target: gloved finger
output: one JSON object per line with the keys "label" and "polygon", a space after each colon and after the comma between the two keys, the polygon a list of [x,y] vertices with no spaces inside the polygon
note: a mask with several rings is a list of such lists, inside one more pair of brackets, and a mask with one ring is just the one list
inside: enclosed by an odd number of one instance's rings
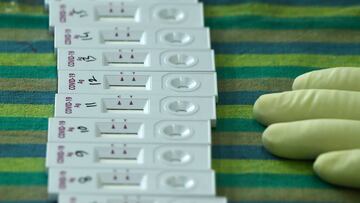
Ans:
{"label": "gloved finger", "polygon": [[328,118],[360,120],[360,92],[350,91],[328,90],[311,89],[313,90],[301,90],[279,93],[263,95],[255,102],[253,110],[253,115],[256,120],[265,125],[268,125],[273,123],[284,122],[312,119]]}
{"label": "gloved finger", "polygon": [[342,67],[344,68],[333,68],[315,71],[310,72],[302,75],[298,77],[294,80],[293,87],[292,85],[293,90],[306,89],[330,89],[343,90],[356,91],[360,91],[360,82],[359,84],[360,76],[360,68]]}
{"label": "gloved finger", "polygon": [[341,186],[345,186],[349,187],[360,188],[360,149],[355,149],[353,150],[349,150],[329,152],[321,155],[317,158],[314,164],[314,169],[317,174],[324,180],[330,183]]}
{"label": "gloved finger", "polygon": [[294,159],[314,159],[321,154],[330,151],[360,148],[360,121],[352,120],[328,119],[318,119],[314,120],[308,120],[271,124],[264,132],[262,138],[263,144],[266,149],[277,156]]}

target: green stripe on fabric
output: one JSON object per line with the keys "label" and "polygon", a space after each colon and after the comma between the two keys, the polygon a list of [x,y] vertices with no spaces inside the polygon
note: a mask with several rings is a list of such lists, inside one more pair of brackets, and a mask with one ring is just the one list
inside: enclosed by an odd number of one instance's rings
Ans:
{"label": "green stripe on fabric", "polygon": [[43,172],[35,173],[29,173],[31,172],[25,173],[6,173],[2,172],[4,173],[0,173],[0,185],[9,186],[35,186],[46,185],[47,183],[47,174]]}
{"label": "green stripe on fabric", "polygon": [[46,168],[45,167],[45,158],[0,158],[0,172],[45,172]]}
{"label": "green stripe on fabric", "polygon": [[221,54],[217,54],[216,57],[216,64],[218,68],[235,67],[248,67],[255,66],[253,67],[264,66],[294,66],[317,67],[321,68],[334,67],[342,67],[346,66],[350,67],[353,66],[355,67],[360,66],[360,56],[356,55],[345,56],[329,55],[322,55],[300,54],[245,54],[241,55]]}
{"label": "green stripe on fabric", "polygon": [[[338,7],[334,6],[329,7],[319,6],[314,7],[304,6],[291,6],[270,4],[258,3],[246,3],[244,4],[220,5],[205,5],[205,16],[208,17],[236,16],[241,15],[258,15],[276,17],[284,17],[288,18],[301,17],[309,17],[342,16],[360,16],[359,12],[360,6],[351,6],[347,7],[339,6]],[[15,4],[8,2],[0,2],[0,13],[5,14],[14,14],[43,15],[47,15],[43,7],[44,6],[38,6],[19,4]]]}
{"label": "green stripe on fabric", "polygon": [[54,113],[54,105],[43,105],[23,104],[0,104],[0,117],[34,117],[45,118],[52,117]]}
{"label": "green stripe on fabric", "polygon": [[211,32],[211,38],[212,42],[228,43],[237,42],[299,42],[303,42],[342,43],[360,43],[360,31],[352,30],[321,29],[317,30],[316,29],[296,30],[279,30],[257,29],[239,29],[217,30],[213,29]]}
{"label": "green stripe on fabric", "polygon": [[237,67],[217,67],[217,74],[218,80],[230,79],[234,79],[267,78],[295,78],[300,75],[314,70],[319,70],[320,68],[311,67],[291,66],[254,66],[250,67],[241,66]]}
{"label": "green stripe on fabric", "polygon": [[353,190],[342,188],[324,188],[320,189],[314,188],[255,188],[247,188],[241,187],[237,188],[225,187],[218,187],[217,190],[219,196],[226,196],[230,201],[237,202],[249,202],[253,201],[264,202],[264,200],[271,202],[282,202],[285,200],[288,202],[292,202],[296,203],[300,202],[325,203],[335,203],[333,202],[342,203],[358,203],[360,198],[360,194],[357,190]]}
{"label": "green stripe on fabric", "polygon": [[45,144],[47,141],[47,131],[19,131],[8,131],[4,130],[6,131],[0,131],[0,144]]}
{"label": "green stripe on fabric", "polygon": [[250,15],[266,16],[275,17],[287,18],[310,17],[323,17],[346,16],[360,16],[359,10],[360,6],[338,7],[333,6],[331,7],[315,6],[317,7],[301,6],[290,6],[270,4],[252,3],[244,3],[246,4],[225,5],[217,6],[219,5],[209,6],[205,6],[205,17],[216,17]]}
{"label": "green stripe on fabric", "polygon": [[32,79],[18,78],[6,79],[0,78],[0,86],[2,91],[56,91],[57,89],[57,80],[53,79]]}
{"label": "green stripe on fabric", "polygon": [[45,15],[46,13],[46,12],[43,6],[37,6],[31,5],[21,4],[10,2],[0,2],[0,13],[7,14],[24,14],[41,15]]}
{"label": "green stripe on fabric", "polygon": [[10,54],[6,53],[1,53],[0,56],[0,66],[29,66],[27,67],[36,66],[47,66],[45,67],[51,66],[55,66],[56,64],[56,56],[52,53],[47,54],[31,53],[27,54],[15,53]]}
{"label": "green stripe on fabric", "polygon": [[[304,187],[315,188],[327,188],[331,187],[314,176],[304,175],[287,175],[265,174],[245,174],[241,175],[237,174],[216,174],[217,178],[218,187],[270,187],[281,188],[285,187],[294,188],[300,188]],[[0,185],[30,185],[46,185],[47,181],[46,173],[0,173]]]}
{"label": "green stripe on fabric", "polygon": [[[216,132],[216,131],[212,133],[212,144],[215,145],[262,145],[261,137],[261,133],[257,132],[240,132],[242,131],[234,132]],[[0,141],[1,143],[1,138]]]}
{"label": "green stripe on fabric", "polygon": [[33,201],[35,202],[41,200],[48,200],[47,186],[0,186],[0,201]]}
{"label": "green stripe on fabric", "polygon": [[238,131],[249,132],[263,132],[263,131],[265,128],[255,120],[253,119],[243,119],[229,118],[221,119],[219,118],[216,120],[217,124],[216,128],[213,129],[214,132],[234,132]]}
{"label": "green stripe on fabric", "polygon": [[25,28],[32,29],[48,29],[48,22],[49,20],[47,15],[41,15],[37,16],[33,15],[23,15],[19,14],[15,15],[7,14],[0,14],[0,28],[22,28],[27,29]]}
{"label": "green stripe on fabric", "polygon": [[23,130],[30,131],[39,131],[47,130],[48,126],[47,124],[49,119],[45,118],[37,118],[13,117],[0,117],[0,130],[11,131],[25,131]]}
{"label": "green stripe on fabric", "polygon": [[0,40],[7,41],[42,41],[49,40],[49,41],[53,40],[53,36],[48,30],[42,29],[9,29],[4,28],[0,29]]}
{"label": "green stripe on fabric", "polygon": [[281,160],[282,161],[274,160],[234,160],[220,159],[222,160],[217,159],[212,161],[212,167],[217,173],[236,174],[262,173],[267,174],[292,174],[313,175],[314,173],[312,169],[312,163],[308,162],[299,161],[295,161]]}
{"label": "green stripe on fabric", "polygon": [[309,175],[297,175],[275,174],[260,174],[262,173],[256,174],[224,174],[216,174],[217,187],[253,187],[276,188],[329,188],[332,187],[315,176]]}
{"label": "green stripe on fabric", "polygon": [[[205,16],[208,17],[236,16],[243,15],[258,15],[276,17],[284,17],[288,18],[301,17],[313,17],[336,16],[359,16],[358,10],[360,9],[359,6],[340,7],[340,6],[325,7],[293,6],[280,5],[257,3],[247,3],[243,4],[221,5],[205,6]],[[34,6],[19,4],[15,4],[8,2],[0,2],[0,13],[5,14],[13,14],[44,15],[47,13],[44,10],[43,6]]]}
{"label": "green stripe on fabric", "polygon": [[252,110],[253,106],[251,105],[218,105],[216,111],[217,109],[217,116],[220,120],[221,119],[227,118],[226,119],[230,118],[234,118],[251,119],[252,117]]}
{"label": "green stripe on fabric", "polygon": [[[291,90],[292,85],[293,81],[292,79],[278,78],[261,78],[259,79],[233,79],[219,80],[218,82],[218,86],[219,92],[245,91],[280,91]],[[1,79],[0,82],[1,84]]]}
{"label": "green stripe on fabric", "polygon": [[41,78],[47,78],[56,79],[57,77],[57,70],[55,66],[24,66],[0,66],[0,78],[28,78],[32,79]]}

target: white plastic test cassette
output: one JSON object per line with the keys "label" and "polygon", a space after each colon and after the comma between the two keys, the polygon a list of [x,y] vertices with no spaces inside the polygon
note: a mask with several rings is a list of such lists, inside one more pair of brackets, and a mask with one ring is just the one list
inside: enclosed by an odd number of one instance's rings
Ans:
{"label": "white plastic test cassette", "polygon": [[56,143],[47,143],[46,166],[50,168],[70,168],[75,167],[94,168],[116,168],[131,169],[135,168],[140,169],[161,169],[194,170],[211,170],[211,158],[210,145],[201,145],[191,144],[185,146],[181,144],[129,144],[125,143],[119,144],[110,144],[68,143],[64,144]]}
{"label": "white plastic test cassette", "polygon": [[95,195],[169,195],[185,195],[189,197],[198,195],[205,196],[215,195],[215,173],[211,170],[192,170],[188,171],[170,170],[147,170],[133,169],[129,170],[113,169],[91,169],[87,168],[67,169],[62,169],[50,168],[48,176],[48,191],[51,196],[55,198],[58,193],[65,194],[80,194],[85,193]]}
{"label": "white plastic test cassette", "polygon": [[59,70],[98,70],[103,71],[107,70],[126,71],[146,71],[150,72],[154,71],[175,72],[185,71],[188,72],[194,72],[215,71],[214,53],[213,50],[174,50],[144,49],[65,49],[59,48],[57,54],[57,65]]}
{"label": "white plastic test cassette", "polygon": [[58,203],[227,203],[226,198],[214,197],[193,197],[189,198],[189,197],[178,196],[174,197],[158,196],[121,196],[117,195],[113,196],[80,195],[66,195],[60,194],[58,199]]}
{"label": "white plastic test cassette", "polygon": [[52,2],[49,6],[49,28],[61,26],[90,26],[113,25],[115,24],[122,27],[134,25],[145,26],[168,27],[204,27],[204,22],[203,5],[200,3],[167,3],[155,3],[152,1],[133,2],[105,1],[84,1],[76,0],[78,1],[56,2]]}
{"label": "white plastic test cassette", "polygon": [[175,72],[171,73],[165,72],[130,72],[108,71],[62,71],[58,71],[58,93],[77,93],[100,94],[130,94],[153,95],[186,96],[217,96],[217,81],[215,72],[192,73],[182,72]]}
{"label": "white plastic test cassette", "polygon": [[75,27],[55,27],[55,48],[149,48],[166,48],[189,49],[208,49],[211,47],[210,43],[209,28],[159,28],[149,27],[145,28],[145,26],[139,27],[130,26],[126,27],[109,26],[103,27]]}
{"label": "white plastic test cassette", "polygon": [[114,118],[118,117],[141,118],[177,119],[200,120],[210,120],[215,122],[216,118],[215,101],[215,96],[203,97],[180,97],[158,96],[120,95],[101,95],[79,94],[56,94],[55,101],[55,117],[81,117]]}
{"label": "white plastic test cassette", "polygon": [[61,143],[127,143],[150,144],[162,144],[166,143],[173,144],[210,144],[211,140],[211,126],[209,120],[198,120],[194,121],[180,120],[171,120],[141,119],[101,119],[67,118],[49,118],[48,135],[48,142]]}

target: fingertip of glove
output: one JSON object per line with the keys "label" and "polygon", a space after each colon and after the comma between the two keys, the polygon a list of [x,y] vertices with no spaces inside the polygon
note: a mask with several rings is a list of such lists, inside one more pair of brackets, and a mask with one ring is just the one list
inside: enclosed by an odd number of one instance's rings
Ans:
{"label": "fingertip of glove", "polygon": [[304,83],[309,74],[310,73],[306,73],[306,74],[301,75],[295,78],[295,80],[293,82],[292,86],[292,90],[299,90],[304,89]]}
{"label": "fingertip of glove", "polygon": [[256,101],[253,107],[253,115],[254,119],[258,121],[260,123],[264,125],[268,125],[268,123],[266,121],[265,117],[268,106],[266,100],[266,95],[261,95]]}
{"label": "fingertip of glove", "polygon": [[284,129],[284,125],[280,123],[276,123],[278,124],[272,124],[265,129],[262,135],[262,143],[265,149],[271,153],[279,157],[288,158],[288,154],[286,152],[286,140],[283,133],[282,132]]}
{"label": "fingertip of glove", "polygon": [[269,126],[268,126],[264,131],[262,135],[262,143],[263,145],[269,152],[274,153],[274,152],[277,147],[277,143],[275,139],[274,138],[273,128],[274,124]]}
{"label": "fingertip of glove", "polygon": [[322,154],[318,156],[315,161],[313,165],[313,170],[314,168],[315,173],[321,177],[325,176],[326,170],[325,170],[328,166],[328,161],[327,157],[323,154]]}
{"label": "fingertip of glove", "polygon": [[339,152],[333,151],[335,152],[329,152],[319,155],[316,159],[313,165],[313,169],[318,176],[325,181],[334,184],[338,185],[342,185],[338,179],[339,175],[341,176],[341,172],[343,172],[342,170],[338,170],[338,166],[339,162],[337,154]]}

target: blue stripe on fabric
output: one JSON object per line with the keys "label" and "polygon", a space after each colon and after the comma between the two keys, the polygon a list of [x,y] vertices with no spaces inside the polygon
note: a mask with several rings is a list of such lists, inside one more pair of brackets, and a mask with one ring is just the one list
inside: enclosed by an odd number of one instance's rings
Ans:
{"label": "blue stripe on fabric", "polygon": [[276,157],[271,154],[262,146],[241,145],[237,146],[230,146],[228,145],[224,146],[220,146],[214,145],[216,146],[212,146],[212,158],[215,159],[261,159],[270,160],[281,159]]}
{"label": "blue stripe on fabric", "polygon": [[[23,104],[53,104],[55,100],[55,92],[51,92],[47,91],[43,92],[19,91],[0,91],[0,103]],[[236,104],[253,104],[259,96],[263,95],[261,94],[274,93],[269,91],[241,91],[237,92],[219,92],[219,104],[223,105]]]}
{"label": "blue stripe on fabric", "polygon": [[360,54],[360,43],[316,43],[298,42],[284,43],[252,42],[242,42],[240,43],[212,43],[212,47],[217,54],[324,54],[343,55]]}
{"label": "blue stripe on fabric", "polygon": [[279,18],[263,16],[229,16],[225,17],[209,17],[205,18],[205,25],[211,28],[222,29],[242,28],[257,29],[274,29],[272,30],[283,29],[327,29],[331,28],[344,29],[356,30],[360,29],[360,17],[352,17],[348,16],[340,17],[319,17],[289,18]]}
{"label": "blue stripe on fabric", "polygon": [[55,98],[55,92],[45,91],[46,92],[28,91],[0,91],[0,103],[22,104],[54,104]]}
{"label": "blue stripe on fabric", "polygon": [[252,119],[242,119],[234,118],[230,118],[228,119],[217,119],[216,122],[216,128],[212,129],[216,132],[240,132],[238,131],[247,132],[260,132],[264,131],[265,127],[258,123],[256,120]]}
{"label": "blue stripe on fabric", "polygon": [[53,53],[54,51],[54,42],[52,41],[0,41],[0,52],[22,53]]}
{"label": "blue stripe on fabric", "polygon": [[360,1],[356,0],[347,0],[343,1],[339,0],[200,0],[200,1],[205,3],[206,4],[224,5],[231,4],[252,3],[259,3],[274,4],[278,4],[298,6],[347,6],[360,5]]}
{"label": "blue stripe on fabric", "polygon": [[321,68],[311,67],[289,66],[264,66],[262,67],[217,67],[217,71],[216,69],[218,79],[236,79],[263,78],[295,78],[298,76],[311,71],[315,70],[319,70]]}
{"label": "blue stripe on fabric", "polygon": [[321,180],[315,175],[308,175],[276,174],[257,173],[253,174],[232,174],[216,173],[216,182],[218,186],[223,187],[231,187],[236,188],[240,187],[247,188],[268,188],[287,189],[294,188],[294,189],[305,188],[303,189],[309,188],[313,189],[318,188],[328,188],[335,189],[335,186],[329,184]]}
{"label": "blue stripe on fabric", "polygon": [[257,99],[262,95],[264,94],[275,93],[274,91],[237,91],[235,92],[220,92],[218,97],[219,99],[218,104],[221,105],[250,105],[254,104]]}
{"label": "blue stripe on fabric", "polygon": [[0,157],[45,157],[46,151],[46,145],[42,144],[1,144],[0,147]]}

